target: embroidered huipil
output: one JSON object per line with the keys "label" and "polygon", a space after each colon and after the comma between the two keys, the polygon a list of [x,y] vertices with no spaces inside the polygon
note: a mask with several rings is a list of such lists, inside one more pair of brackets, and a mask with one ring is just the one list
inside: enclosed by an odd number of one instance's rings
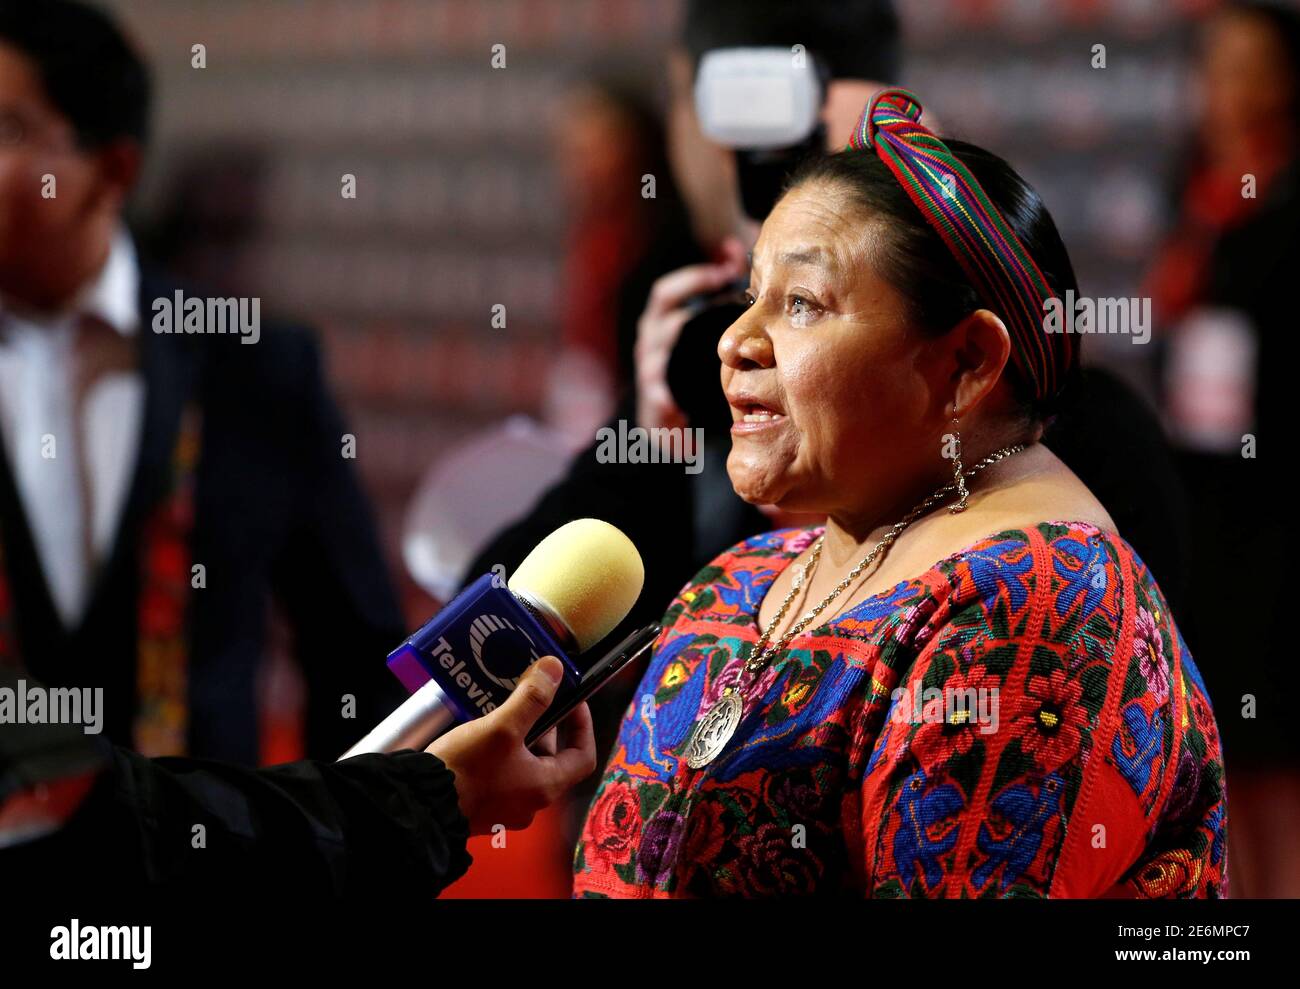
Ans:
{"label": "embroidered huipil", "polygon": [[822,530],[815,528],[768,533],[738,544],[696,575],[669,607],[651,662],[625,718],[575,853],[575,896],[652,897],[847,893],[883,897],[1127,896],[1132,897],[1214,897],[1226,894],[1224,773],[1217,729],[1203,683],[1151,574],[1126,541],[1086,523],[1048,523],[993,535],[798,636],[744,691],[745,716],[730,742],[708,767],[692,771],[683,756],[693,725],[736,678],[758,639],[757,611],[772,581]]}

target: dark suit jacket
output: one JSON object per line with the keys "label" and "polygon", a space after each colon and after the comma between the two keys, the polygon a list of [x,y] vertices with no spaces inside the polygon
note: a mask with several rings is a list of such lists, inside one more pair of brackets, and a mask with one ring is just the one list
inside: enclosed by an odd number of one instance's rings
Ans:
{"label": "dark suit jacket", "polygon": [[[247,346],[238,335],[164,335],[151,330],[153,299],[172,296],[179,285],[146,272],[141,285],[140,357],[146,396],[139,457],[115,544],[99,576],[80,627],[65,630],[51,601],[6,456],[0,456],[0,526],[14,602],[19,653],[32,674],[52,686],[103,686],[107,733],[116,743],[130,746],[134,711],[141,526],[168,491],[169,467],[183,407],[192,396],[201,408],[203,440],[196,482],[192,559],[206,567],[206,587],[190,591],[190,754],[252,764],[258,757],[255,681],[266,646],[269,607],[274,599],[287,619],[308,688],[307,741],[309,756],[334,759],[405,695],[383,665],[386,653],[402,640],[404,624],[353,464],[342,456],[342,435],[347,431],[325,385],[318,348],[310,332],[263,319],[260,342]],[[357,697],[356,719],[342,717],[344,693]]]}

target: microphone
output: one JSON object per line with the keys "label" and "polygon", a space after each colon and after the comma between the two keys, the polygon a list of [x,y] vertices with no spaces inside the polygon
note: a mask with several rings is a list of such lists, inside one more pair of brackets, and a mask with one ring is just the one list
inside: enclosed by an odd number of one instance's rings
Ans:
{"label": "microphone", "polygon": [[639,597],[644,579],[644,565],[632,541],[615,526],[597,519],[579,519],[558,528],[538,544],[505,584],[496,572],[481,576],[387,657],[388,667],[413,695],[341,757],[422,748],[454,726],[493,711],[509,695],[530,664],[548,653],[560,659],[565,669],[560,691],[578,686],[585,672],[573,657],[595,645],[623,620]]}

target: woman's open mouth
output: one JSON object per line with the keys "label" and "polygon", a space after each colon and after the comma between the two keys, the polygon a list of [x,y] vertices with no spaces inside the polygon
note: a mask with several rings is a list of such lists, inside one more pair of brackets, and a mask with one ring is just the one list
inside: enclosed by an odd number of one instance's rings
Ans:
{"label": "woman's open mouth", "polygon": [[732,433],[750,433],[781,424],[787,419],[785,415],[763,406],[750,404],[736,410],[741,412],[741,417],[733,422]]}

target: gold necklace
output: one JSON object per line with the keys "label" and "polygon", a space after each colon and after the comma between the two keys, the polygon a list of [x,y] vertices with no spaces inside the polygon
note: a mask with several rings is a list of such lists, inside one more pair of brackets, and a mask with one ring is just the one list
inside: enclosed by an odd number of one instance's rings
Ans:
{"label": "gold necklace", "polygon": [[[873,548],[831,591],[827,596],[786,631],[775,644],[770,641],[801,589],[813,572],[819,559],[825,533],[814,542],[810,557],[796,577],[777,614],[762,632],[752,655],[743,665],[735,683],[727,687],[720,698],[697,722],[685,752],[687,765],[693,769],[700,769],[712,762],[733,736],[744,714],[741,686],[747,675],[754,676],[786,647],[791,640],[809,626],[828,605],[855,581],[904,530],[931,507],[952,492],[960,492],[964,486],[955,480],[941,487],[920,503],[882,537]],[[1016,444],[998,450],[958,476],[962,480],[972,477],[983,469],[1025,449],[1027,444]]]}

